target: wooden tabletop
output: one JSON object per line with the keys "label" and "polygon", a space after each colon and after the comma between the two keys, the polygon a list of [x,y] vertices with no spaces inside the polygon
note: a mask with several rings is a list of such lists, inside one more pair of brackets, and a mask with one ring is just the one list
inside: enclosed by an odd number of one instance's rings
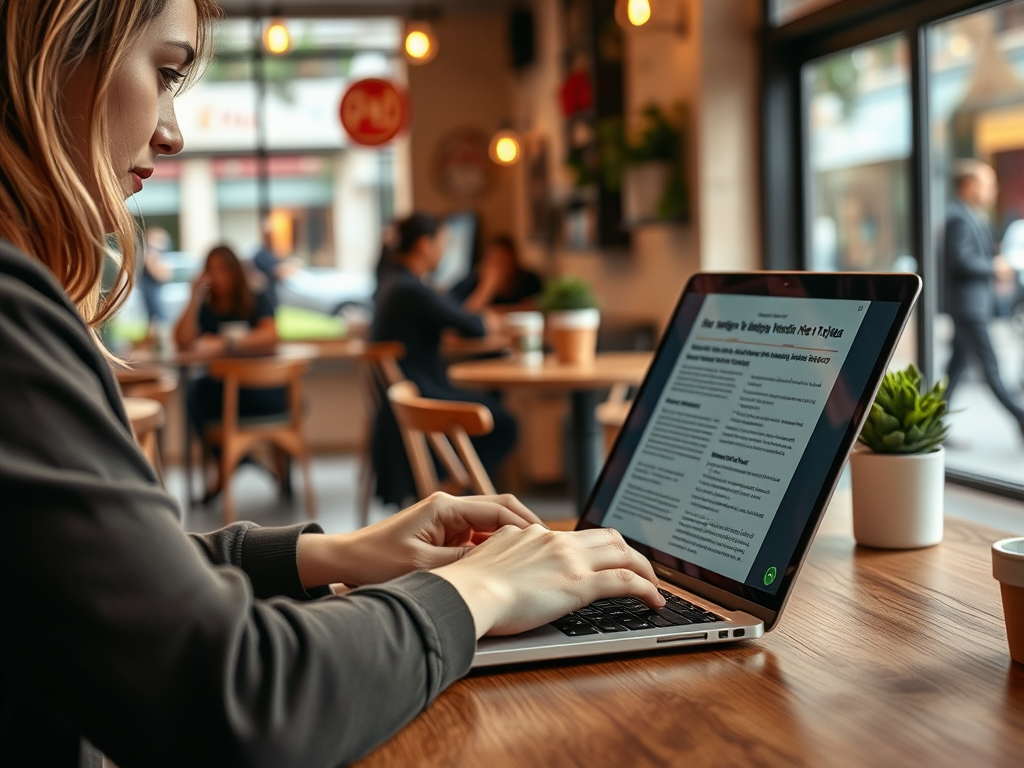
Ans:
{"label": "wooden tabletop", "polygon": [[159,352],[151,349],[140,349],[133,352],[128,356],[127,361],[130,366],[141,369],[153,366],[180,366],[207,365],[218,360],[230,360],[250,358],[269,357],[281,359],[311,359],[359,356],[351,350],[362,349],[363,342],[356,340],[331,340],[317,343],[282,342],[265,349],[225,353],[226,352],[211,353],[189,350],[171,350]]}
{"label": "wooden tabletop", "polygon": [[848,494],[836,494],[779,627],[765,638],[719,650],[687,650],[627,658],[541,664],[474,674],[452,686],[406,729],[358,764],[362,768],[409,766],[582,766],[589,768],[650,766],[1020,766],[1024,761],[1024,666],[1012,664],[1006,645],[998,588],[991,575],[990,544],[1002,536],[998,531],[948,517],[945,542],[936,547],[902,553],[857,548],[852,538]]}
{"label": "wooden tabletop", "polygon": [[503,389],[501,388],[533,388],[575,390],[600,389],[619,383],[637,385],[642,382],[652,358],[651,353],[598,353],[593,365],[562,365],[551,356],[546,356],[541,367],[528,367],[510,359],[491,359],[462,362],[448,366],[448,376],[452,383],[468,387]]}

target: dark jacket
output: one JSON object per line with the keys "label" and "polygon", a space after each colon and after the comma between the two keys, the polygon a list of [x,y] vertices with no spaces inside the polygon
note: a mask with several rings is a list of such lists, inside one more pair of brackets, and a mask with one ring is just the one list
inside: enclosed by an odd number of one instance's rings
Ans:
{"label": "dark jacket", "polygon": [[947,208],[943,245],[946,310],[957,321],[986,322],[993,315],[994,303],[991,281],[994,273],[993,262],[995,246],[986,224],[959,199],[954,199]]}
{"label": "dark jacket", "polygon": [[[464,336],[481,338],[486,332],[482,317],[467,311],[452,297],[439,294],[427,286],[402,265],[394,264],[385,270],[377,291],[374,322],[371,331],[371,338],[376,341],[400,341],[405,347],[405,357],[399,362],[404,375],[417,385],[423,396],[437,399],[465,401],[475,399],[470,394],[456,388],[449,382],[441,349],[441,333],[449,328]],[[414,481],[397,423],[385,397],[382,397],[382,406],[377,415],[373,434],[372,455],[377,482],[376,493],[386,504],[401,504],[415,495]]]}
{"label": "dark jacket", "polygon": [[0,642],[0,766],[74,766],[96,757],[89,741],[122,766],[334,766],[364,754],[412,719],[445,687],[467,671],[475,647],[472,617],[457,591],[441,578],[423,572],[340,597],[302,590],[295,562],[299,533],[320,531],[315,525],[268,529],[242,522],[210,534],[187,536],[181,531],[178,510],[135,445],[113,377],[82,320],[52,276],[38,264],[0,240],[0,518],[4,532],[0,579],[6,586]]}

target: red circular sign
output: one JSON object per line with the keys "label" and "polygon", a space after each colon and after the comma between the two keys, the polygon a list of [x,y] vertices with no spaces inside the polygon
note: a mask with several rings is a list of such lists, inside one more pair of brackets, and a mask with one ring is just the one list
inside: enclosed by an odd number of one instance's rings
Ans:
{"label": "red circular sign", "polygon": [[408,101],[404,90],[389,81],[377,78],[368,78],[353,83],[343,96],[339,109],[341,122],[353,142],[367,146],[380,146],[392,140],[404,127],[408,118]]}

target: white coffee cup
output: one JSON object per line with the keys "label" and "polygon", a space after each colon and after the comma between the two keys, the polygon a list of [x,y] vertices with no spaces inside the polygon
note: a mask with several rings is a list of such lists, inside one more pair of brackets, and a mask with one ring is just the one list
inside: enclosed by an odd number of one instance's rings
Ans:
{"label": "white coffee cup", "polygon": [[525,311],[508,313],[505,317],[505,327],[511,338],[511,346],[514,360],[525,366],[532,367],[543,365],[543,345],[544,315],[539,312]]}
{"label": "white coffee cup", "polygon": [[992,545],[992,561],[993,575],[1000,583],[1004,617],[1011,658],[1018,663],[1024,664],[1024,536],[1000,540]]}
{"label": "white coffee cup", "polygon": [[225,341],[229,348],[233,349],[238,347],[240,343],[250,332],[250,323],[243,321],[229,321],[225,322],[221,322],[218,327],[218,333]]}

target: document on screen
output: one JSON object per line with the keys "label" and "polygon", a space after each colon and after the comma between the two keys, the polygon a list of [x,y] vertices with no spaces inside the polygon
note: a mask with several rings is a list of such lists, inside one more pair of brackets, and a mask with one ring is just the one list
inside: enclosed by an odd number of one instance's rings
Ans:
{"label": "document on screen", "polygon": [[866,314],[870,302],[708,294],[609,507],[603,523],[640,542],[656,542],[662,551],[743,583],[777,512]]}

